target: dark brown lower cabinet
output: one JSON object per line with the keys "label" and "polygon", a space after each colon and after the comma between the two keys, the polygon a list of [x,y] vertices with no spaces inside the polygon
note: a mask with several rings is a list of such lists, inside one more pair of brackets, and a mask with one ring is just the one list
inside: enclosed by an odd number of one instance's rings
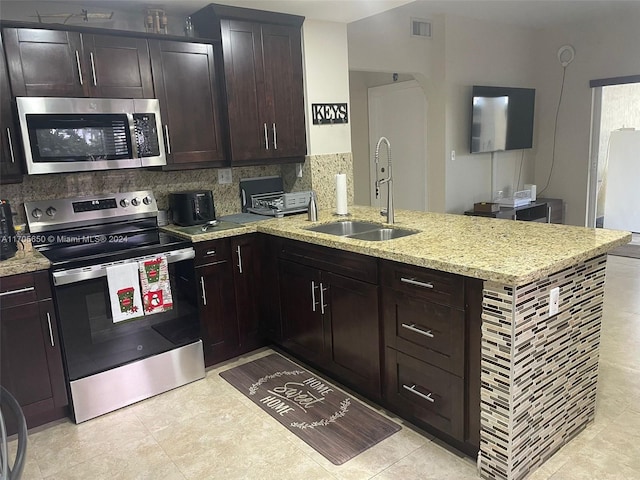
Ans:
{"label": "dark brown lower cabinet", "polygon": [[[377,278],[376,260],[370,257],[292,241],[283,241],[280,249],[279,272],[280,298],[282,316],[283,346],[301,359],[329,373],[343,383],[372,398],[381,398],[380,360],[380,332],[378,308],[378,285],[361,279],[358,274],[368,280]],[[326,270],[332,264],[334,271]]]}
{"label": "dark brown lower cabinet", "polygon": [[203,242],[196,245],[196,260],[195,277],[196,287],[199,294],[199,303],[205,361],[206,367],[235,356],[239,341],[235,295],[233,285],[233,274],[229,243],[228,239]]}
{"label": "dark brown lower cabinet", "polygon": [[195,274],[192,287],[198,292],[202,333],[206,367],[263,346],[265,344],[259,328],[260,315],[259,302],[261,275],[259,270],[260,242],[256,236],[249,235],[195,243]]}
{"label": "dark brown lower cabinet", "polygon": [[262,286],[271,279],[264,277],[261,262],[263,256],[263,239],[257,234],[248,234],[236,237],[231,237],[231,253],[233,262],[233,281],[236,303],[236,310],[239,334],[239,353],[244,353],[264,346],[266,343],[260,327],[261,311],[261,297],[263,290]]}
{"label": "dark brown lower cabinet", "polygon": [[[47,272],[38,272],[11,276],[0,279],[0,288],[2,296],[2,307],[0,314],[0,382],[17,400],[21,406],[29,428],[34,427],[65,416],[68,403],[55,312],[51,296]],[[14,420],[8,418],[8,431],[15,434],[16,428]]]}
{"label": "dark brown lower cabinet", "polygon": [[482,281],[448,273],[387,261],[381,261],[381,274],[385,354],[384,369],[384,404],[396,413],[435,434],[444,434],[443,438],[468,454],[475,455],[479,448],[480,412],[480,349],[482,298]]}

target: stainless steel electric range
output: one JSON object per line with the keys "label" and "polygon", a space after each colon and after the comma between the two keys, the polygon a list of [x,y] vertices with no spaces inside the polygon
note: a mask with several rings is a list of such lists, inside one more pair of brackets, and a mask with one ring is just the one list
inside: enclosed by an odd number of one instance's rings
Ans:
{"label": "stainless steel electric range", "polygon": [[[158,209],[154,195],[149,190],[87,197],[24,202],[33,246],[51,261],[51,274],[63,355],[74,417],[78,423],[204,377],[204,363],[196,296],[186,288],[186,280],[193,270],[194,250],[190,242],[160,231],[157,224]],[[142,296],[137,302],[136,291]]]}

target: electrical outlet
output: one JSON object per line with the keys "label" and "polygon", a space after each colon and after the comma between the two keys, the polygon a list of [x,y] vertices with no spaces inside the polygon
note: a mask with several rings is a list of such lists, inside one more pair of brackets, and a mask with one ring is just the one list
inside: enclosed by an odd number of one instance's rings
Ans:
{"label": "electrical outlet", "polygon": [[550,290],[549,299],[549,317],[558,314],[559,310],[559,300],[560,290],[558,286]]}
{"label": "electrical outlet", "polygon": [[232,169],[230,168],[226,168],[222,169],[218,169],[218,183],[221,184],[231,184],[232,182]]}
{"label": "electrical outlet", "polygon": [[452,150],[451,153],[451,157],[450,155],[451,161],[455,161],[456,155],[455,150]]}

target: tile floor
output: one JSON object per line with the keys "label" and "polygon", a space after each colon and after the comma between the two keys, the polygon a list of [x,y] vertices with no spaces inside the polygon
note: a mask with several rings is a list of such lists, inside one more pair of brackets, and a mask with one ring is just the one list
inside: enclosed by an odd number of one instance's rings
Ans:
{"label": "tile floor", "polygon": [[[474,461],[445,448],[438,442],[407,427],[341,466],[331,464],[219,377],[218,371],[271,352],[266,350],[241,358],[208,372],[205,379],[80,425],[62,421],[30,431],[24,480],[98,480],[271,479],[376,479],[465,480],[478,479]],[[530,480],[640,479],[640,260],[610,256],[608,265],[596,420],[531,476]]]}

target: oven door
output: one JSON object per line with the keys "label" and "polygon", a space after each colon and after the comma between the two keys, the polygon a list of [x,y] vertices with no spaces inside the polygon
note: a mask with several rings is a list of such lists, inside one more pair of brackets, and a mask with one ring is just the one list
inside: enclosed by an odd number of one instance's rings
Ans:
{"label": "oven door", "polygon": [[[106,272],[107,264],[53,272],[55,298],[68,378],[71,382],[153,356],[196,342],[201,338],[196,294],[187,289],[189,272],[193,272],[194,249],[190,247],[172,252],[164,253],[168,261],[169,277],[173,306],[170,310],[138,317],[122,322],[113,322]],[[154,256],[130,259],[124,262],[137,262],[158,257]]]}

